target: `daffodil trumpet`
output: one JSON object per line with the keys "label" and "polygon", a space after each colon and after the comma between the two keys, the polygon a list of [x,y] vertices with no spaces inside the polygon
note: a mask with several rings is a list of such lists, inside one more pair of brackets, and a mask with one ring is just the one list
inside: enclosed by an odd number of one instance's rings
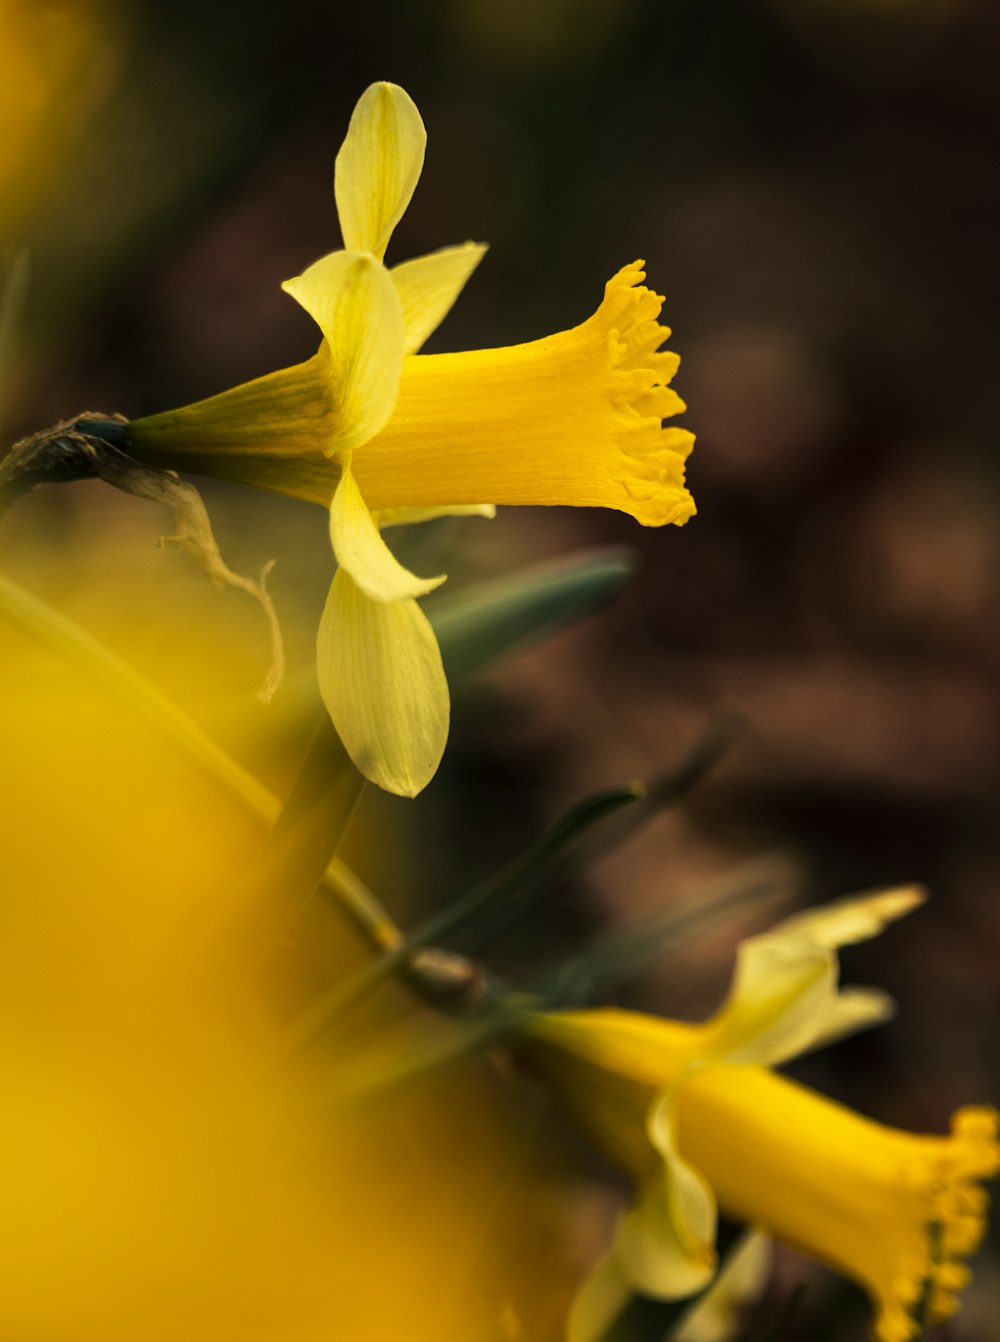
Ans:
{"label": "daffodil trumpet", "polygon": [[645,525],[683,524],[695,510],[683,476],[693,436],[662,422],[685,408],[669,384],[680,360],[660,347],[671,332],[658,321],[663,299],[647,287],[641,261],[626,266],[609,281],[596,313],[571,330],[514,347],[425,356],[417,352],[451,307],[487,249],[470,241],[388,268],[382,258],[421,173],[426,136],[418,111],[403,89],[381,82],[366,90],[356,108],[336,164],[334,189],[345,248],[325,256],[283,286],[317,322],[324,339],[315,357],[187,407],[132,422],[128,436],[136,457],[158,465],[233,480],[330,507],[332,543],[338,566],[318,635],[318,679],[326,706],[357,768],[382,787],[409,796],[421,791],[437,769],[448,733],[449,694],[433,632],[417,601],[445,577],[420,578],[398,563],[381,537],[381,528],[449,513],[492,514],[496,504],[597,506],[623,510]]}
{"label": "daffodil trumpet", "polygon": [[[617,509],[650,526],[685,522],[695,510],[684,484],[684,464],[694,437],[682,428],[665,428],[660,421],[685,409],[682,400],[667,384],[680,360],[670,352],[649,353],[644,368],[628,368],[627,348],[664,340],[670,332],[655,321],[662,300],[645,287],[641,261],[624,268],[607,283],[604,301],[588,320],[568,331],[512,347],[404,357],[395,409],[383,429],[352,456],[352,471],[370,510],[479,504],[592,506]],[[341,476],[334,401],[329,354],[325,343],[313,358],[188,407],[131,423],[130,439],[140,458],[330,506]]]}
{"label": "daffodil trumpet", "polygon": [[910,1342],[918,1336],[917,1306],[925,1296],[932,1322],[951,1316],[970,1274],[963,1260],[975,1250],[985,1230],[986,1194],[980,1183],[1000,1170],[997,1112],[973,1105],[957,1110],[948,1136],[920,1136],[883,1126],[774,1073],[773,1065],[886,1018],[893,1008],[889,998],[874,989],[838,989],[837,947],[867,938],[922,902],[919,890],[890,890],[808,912],[742,944],[729,997],[717,1014],[702,1024],[686,1024],[616,1009],[540,1013],[526,1027],[525,1052],[584,1130],[635,1181],[637,1200],[621,1219],[611,1251],[583,1286],[570,1316],[570,1342],[597,1342],[632,1291],[675,1300],[705,1289],[716,1271],[715,1234],[717,1207],[834,1268],[866,1289],[874,1307],[872,1335],[879,1342]]}

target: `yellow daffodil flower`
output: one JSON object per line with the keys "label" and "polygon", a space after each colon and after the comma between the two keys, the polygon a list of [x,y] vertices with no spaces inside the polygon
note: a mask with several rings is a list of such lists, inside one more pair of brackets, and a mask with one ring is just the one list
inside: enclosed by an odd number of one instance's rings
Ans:
{"label": "yellow daffodil flower", "polygon": [[627,266],[609,281],[597,313],[570,331],[509,348],[427,356],[416,352],[449,310],[486,249],[478,243],[449,247],[390,269],[382,262],[387,244],[412,195],[421,171],[426,137],[418,110],[402,88],[379,82],[362,94],[336,162],[335,191],[344,245],[283,286],[317,322],[325,339],[314,358],[183,409],[133,422],[129,437],[136,456],[151,463],[232,479],[330,506],[330,537],[338,565],[318,634],[318,675],[324,701],[352,759],[365,775],[389,791],[415,796],[435,774],[448,735],[449,697],[437,642],[417,601],[445,577],[420,578],[399,564],[381,537],[381,527],[447,513],[492,513],[494,504],[562,504],[619,508],[648,526],[685,522],[695,509],[684,483],[684,461],[694,441],[690,433],[661,423],[685,407],[668,385],[680,360],[659,348],[670,333],[658,320],[663,299],[645,287],[641,261]]}
{"label": "yellow daffodil flower", "polygon": [[974,1251],[984,1231],[987,1197],[979,1183],[1000,1169],[997,1112],[968,1106],[955,1113],[950,1137],[916,1136],[884,1127],[773,1073],[771,1066],[886,1018],[893,1006],[885,994],[867,989],[838,990],[837,947],[869,938],[922,901],[920,891],[893,889],[802,914],[741,945],[730,995],[715,1016],[701,1024],[685,1024],[615,1009],[541,1013],[527,1025],[527,1053],[587,1132],[636,1181],[637,1201],[620,1222],[613,1248],[577,1296],[570,1322],[571,1342],[599,1339],[632,1291],[670,1300],[703,1290],[715,1272],[716,1206],[837,1269],[863,1286],[874,1301],[876,1342],[909,1342],[919,1334],[913,1311],[927,1288],[932,1320],[953,1314],[969,1274],[962,1260]]}

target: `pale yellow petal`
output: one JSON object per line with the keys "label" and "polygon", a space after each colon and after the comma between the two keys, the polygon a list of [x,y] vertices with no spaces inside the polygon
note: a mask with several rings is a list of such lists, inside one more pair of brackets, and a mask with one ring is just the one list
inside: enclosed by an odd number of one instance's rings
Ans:
{"label": "pale yellow petal", "polygon": [[377,525],[381,528],[387,528],[395,526],[417,524],[446,517],[480,517],[491,521],[496,515],[496,506],[491,504],[462,504],[436,506],[384,508],[373,513]]}
{"label": "pale yellow petal", "polygon": [[376,522],[364,501],[349,466],[343,472],[331,504],[330,517],[330,535],[335,555],[341,568],[347,572],[367,597],[374,601],[391,602],[423,596],[446,580],[443,575],[426,579],[420,578],[405,568],[392,554],[382,537]]}
{"label": "pale yellow petal", "polygon": [[675,1096],[673,1091],[658,1096],[651,1107],[647,1123],[647,1134],[659,1158],[655,1168],[642,1183],[636,1205],[622,1218],[615,1247],[624,1275],[636,1290],[659,1299],[679,1299],[705,1289],[715,1271],[716,1202],[711,1187],[698,1170],[680,1156],[677,1148]]}
{"label": "pale yellow petal", "polygon": [[813,1037],[807,1048],[813,1049],[825,1046],[863,1030],[868,1029],[892,1019],[896,1013],[896,1004],[893,998],[881,989],[866,987],[851,987],[839,991],[831,1001],[825,1015],[814,1022]]}
{"label": "pale yellow petal", "polygon": [[602,1342],[608,1330],[631,1298],[633,1292],[616,1253],[612,1252],[600,1262],[579,1288],[571,1304],[566,1326],[566,1342]]}
{"label": "pale yellow petal", "polygon": [[833,953],[798,940],[766,935],[748,939],[739,947],[733,981],[725,1003],[705,1027],[705,1057],[725,1062],[776,1065],[811,1047],[820,1023],[826,1021],[837,988],[837,962]]}
{"label": "pale yellow petal", "polygon": [[888,923],[912,911],[926,898],[922,890],[906,887],[855,897],[793,916],[762,935],[747,939],[739,947],[733,981],[726,1002],[706,1026],[706,1056],[734,1063],[776,1065],[816,1047],[886,1020],[893,1013],[891,999],[873,989],[838,991],[839,965],[835,948],[874,937]]}
{"label": "pale yellow petal", "polygon": [[402,303],[405,328],[405,354],[415,354],[448,313],[487,250],[487,245],[467,242],[460,245],[447,247],[396,266],[390,272]]}
{"label": "pale yellow petal", "polygon": [[438,767],[447,740],[450,708],[448,689],[437,642],[431,626],[416,601],[372,602],[344,570],[337,570],[320,623],[318,642],[318,675],[321,694],[341,739],[359,771],[379,786],[398,795],[415,796],[428,784]]}
{"label": "pale yellow petal", "polygon": [[369,252],[381,259],[394,229],[410,201],[422,169],[427,135],[418,109],[403,88],[387,82],[377,82],[364,91],[354,110],[347,135],[335,162],[335,194],[345,248]]}
{"label": "pale yellow petal", "polygon": [[324,335],[329,356],[328,374],[333,405],[332,433],[325,449],[329,455],[363,446],[383,428],[391,416],[397,400],[403,360],[403,315],[396,289],[385,268],[368,254],[341,251],[329,254],[310,266],[303,274],[281,285],[314,318]]}
{"label": "pale yellow petal", "polygon": [[770,935],[791,935],[805,937],[815,945],[832,949],[870,939],[880,933],[886,925],[909,914],[926,901],[926,891],[920,887],[909,886],[887,889],[848,898],[794,915],[771,929]]}
{"label": "pale yellow petal", "polygon": [[707,1292],[694,1306],[673,1335],[677,1342],[728,1342],[740,1332],[743,1311],[763,1293],[771,1267],[772,1243],[761,1231],[751,1231],[744,1235],[727,1257],[719,1274]]}

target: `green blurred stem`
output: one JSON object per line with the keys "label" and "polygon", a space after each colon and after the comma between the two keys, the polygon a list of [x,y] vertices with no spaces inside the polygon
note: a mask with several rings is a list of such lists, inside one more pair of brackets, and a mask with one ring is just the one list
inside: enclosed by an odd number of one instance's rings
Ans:
{"label": "green blurred stem", "polygon": [[483,580],[460,589],[433,594],[424,605],[439,641],[449,679],[465,676],[487,666],[504,656],[572,625],[610,603],[628,583],[638,567],[635,552],[621,547],[603,547],[537,563],[513,573]]}
{"label": "green blurred stem", "polygon": [[[163,730],[193,760],[221,784],[253,819],[276,828],[282,808],[276,797],[250,773],[230,757],[170,701],[126,663],[82,627],[12,581],[0,575],[0,614],[45,647],[70,662],[75,668],[109,689],[120,702],[125,702]],[[318,883],[335,896],[377,952],[389,950],[400,944],[402,933],[378,899],[346,865],[333,857],[320,872]],[[318,863],[318,851],[313,849],[313,860]],[[304,789],[308,778],[299,776]],[[287,820],[280,831],[287,832]]]}
{"label": "green blurred stem", "polygon": [[353,765],[325,710],[292,788],[252,866],[247,883],[247,912],[255,923],[250,932],[265,954],[279,946],[316,892],[345,835],[367,782]]}
{"label": "green blurred stem", "polygon": [[645,794],[642,784],[634,783],[600,792],[575,804],[554,824],[497,873],[431,918],[347,983],[321,999],[302,1016],[288,1035],[287,1042],[290,1051],[307,1044],[343,1013],[413,960],[418,953],[442,941],[489,905],[508,896],[521,885],[547,867],[571,844],[602,819],[623,807],[639,800]]}
{"label": "green blurred stem", "polygon": [[676,908],[610,934],[584,952],[559,964],[555,969],[534,985],[533,992],[552,1009],[565,1009],[588,1000],[596,986],[634,977],[643,964],[700,936],[716,924],[726,922],[732,913],[754,903],[786,894],[801,882],[801,874],[795,865],[779,855],[771,858],[762,858]]}

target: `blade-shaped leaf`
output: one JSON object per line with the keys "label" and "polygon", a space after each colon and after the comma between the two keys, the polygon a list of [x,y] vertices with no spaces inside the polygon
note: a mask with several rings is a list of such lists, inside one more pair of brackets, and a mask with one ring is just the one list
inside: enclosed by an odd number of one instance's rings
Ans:
{"label": "blade-shaped leaf", "polygon": [[565,850],[596,824],[622,807],[635,803],[644,794],[640,784],[628,784],[597,793],[578,802],[496,874],[428,919],[418,928],[404,937],[400,944],[369,965],[350,981],[319,1001],[304,1014],[289,1033],[287,1043],[290,1051],[309,1043],[326,1029],[329,1024],[406,964],[418,951],[441,942],[489,904],[507,897],[524,883],[535,879],[556,861]]}
{"label": "blade-shaped leaf", "polygon": [[561,630],[601,608],[622,590],[636,570],[636,554],[624,548],[606,548],[525,568],[512,575],[473,584],[456,592],[449,592],[426,602],[425,609],[437,634],[447,674],[452,678],[478,671],[500,657]]}

